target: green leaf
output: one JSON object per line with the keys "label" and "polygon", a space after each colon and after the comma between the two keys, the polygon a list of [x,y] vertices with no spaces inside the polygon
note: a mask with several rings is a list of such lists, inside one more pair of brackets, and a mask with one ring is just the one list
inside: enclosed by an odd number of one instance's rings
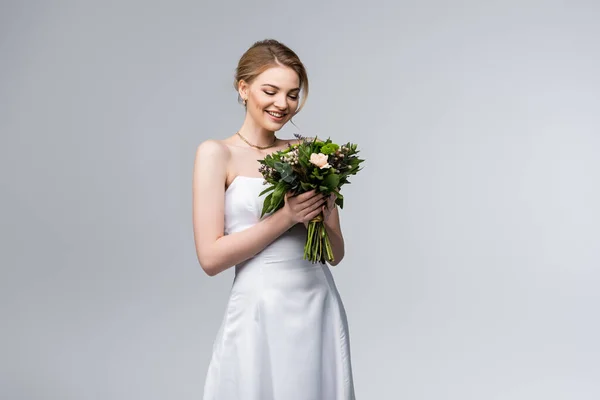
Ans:
{"label": "green leaf", "polygon": [[323,180],[323,175],[322,177],[320,169],[316,168],[312,170],[311,176],[319,180]]}
{"label": "green leaf", "polygon": [[261,215],[261,219],[266,213],[270,212],[270,207],[272,195],[272,193],[266,197],[264,201],[262,210]]}
{"label": "green leaf", "polygon": [[305,191],[309,191],[315,188],[315,185],[311,183],[305,182],[301,182],[300,184],[303,190]]}
{"label": "green leaf", "polygon": [[282,171],[281,175],[281,179],[287,183],[289,184],[293,184],[296,178],[296,177],[290,165],[286,164],[289,168],[285,168],[283,173]]}
{"label": "green leaf", "polygon": [[275,185],[273,185],[269,187],[262,191],[259,195],[259,197],[265,194],[266,193],[267,193],[274,190],[275,189]]}
{"label": "green leaf", "polygon": [[335,201],[335,203],[341,208],[339,209],[343,209],[344,199],[343,195],[338,191],[336,190],[332,191],[335,193],[337,197]]}
{"label": "green leaf", "polygon": [[279,182],[276,187],[273,193],[272,192],[271,202],[270,200],[271,205],[270,209],[275,212],[281,205],[284,201],[284,196],[286,192],[286,186],[284,182]]}
{"label": "green leaf", "polygon": [[330,139],[328,139],[325,145],[323,145],[320,152],[327,155],[332,154],[339,149],[339,146],[336,144],[330,142]]}
{"label": "green leaf", "polygon": [[328,174],[323,181],[323,184],[327,186],[331,191],[335,190],[338,186],[340,181],[340,179],[339,175],[335,174]]}
{"label": "green leaf", "polygon": [[274,168],[279,172],[282,173],[284,169],[284,166],[285,164],[279,161],[275,161],[273,164]]}

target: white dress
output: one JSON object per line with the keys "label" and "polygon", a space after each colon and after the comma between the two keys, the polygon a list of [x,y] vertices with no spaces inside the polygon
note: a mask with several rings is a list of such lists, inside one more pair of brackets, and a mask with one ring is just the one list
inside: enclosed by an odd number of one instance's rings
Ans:
{"label": "white dress", "polygon": [[[224,317],[216,338],[204,388],[204,400],[355,400],[346,314],[328,265],[315,264],[303,259],[306,228],[301,224],[297,224],[252,258],[236,266],[234,279]],[[259,221],[265,195],[259,198],[259,194],[265,187],[262,178],[237,176],[225,192],[225,235],[247,229]]]}

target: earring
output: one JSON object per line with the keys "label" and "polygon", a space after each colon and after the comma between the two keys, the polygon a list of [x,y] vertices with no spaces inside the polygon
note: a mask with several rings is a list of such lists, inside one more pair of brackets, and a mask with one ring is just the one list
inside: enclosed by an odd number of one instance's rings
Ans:
{"label": "earring", "polygon": [[244,106],[247,106],[247,99],[244,99],[243,102]]}

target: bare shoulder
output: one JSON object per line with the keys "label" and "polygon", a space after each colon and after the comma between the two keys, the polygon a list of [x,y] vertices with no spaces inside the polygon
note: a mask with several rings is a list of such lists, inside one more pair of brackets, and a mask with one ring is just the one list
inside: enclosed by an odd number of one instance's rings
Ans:
{"label": "bare shoulder", "polygon": [[227,176],[227,168],[231,155],[229,147],[222,141],[213,139],[209,139],[200,143],[197,147],[194,163],[194,169],[196,177],[205,183],[210,182],[211,185],[224,184]]}
{"label": "bare shoulder", "polygon": [[196,155],[200,158],[213,158],[217,157],[220,158],[225,159],[229,158],[230,154],[229,148],[223,141],[214,139],[209,139],[200,143],[197,147],[196,151]]}

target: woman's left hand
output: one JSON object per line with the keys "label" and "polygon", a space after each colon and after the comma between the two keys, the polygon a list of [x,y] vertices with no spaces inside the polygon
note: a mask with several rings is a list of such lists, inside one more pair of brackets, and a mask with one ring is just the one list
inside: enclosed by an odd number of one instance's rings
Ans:
{"label": "woman's left hand", "polygon": [[[321,211],[323,215],[323,222],[326,223],[336,205],[335,204],[336,196],[333,192],[328,197],[326,202],[321,207]],[[307,229],[308,227],[309,222],[304,222],[304,225]]]}
{"label": "woman's left hand", "polygon": [[328,198],[326,204],[323,205],[322,208],[324,222],[326,222],[331,214],[331,213],[336,205],[335,203],[336,197],[335,193],[331,193]]}

